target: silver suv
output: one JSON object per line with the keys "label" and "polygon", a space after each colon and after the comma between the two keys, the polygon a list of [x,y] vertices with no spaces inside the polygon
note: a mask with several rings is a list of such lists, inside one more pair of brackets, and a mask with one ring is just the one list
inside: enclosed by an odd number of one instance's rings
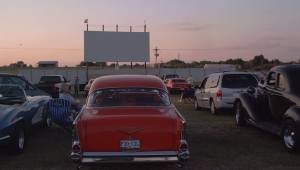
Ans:
{"label": "silver suv", "polygon": [[251,73],[243,72],[225,72],[221,73],[215,73],[208,76],[204,78],[200,86],[196,87],[194,105],[195,109],[198,110],[201,108],[209,108],[212,114],[216,114],[220,108],[233,108],[234,103],[235,99],[235,94],[245,91],[248,87],[252,86],[256,87],[258,85],[258,81],[255,74]]}

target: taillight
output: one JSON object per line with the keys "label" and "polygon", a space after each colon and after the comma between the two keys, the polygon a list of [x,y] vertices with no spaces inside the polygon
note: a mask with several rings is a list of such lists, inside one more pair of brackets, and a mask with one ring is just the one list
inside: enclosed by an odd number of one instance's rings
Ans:
{"label": "taillight", "polygon": [[72,147],[73,152],[76,153],[80,153],[81,149],[80,147],[80,143],[78,141],[74,141]]}
{"label": "taillight", "polygon": [[216,94],[216,97],[222,98],[222,91],[220,90],[218,90]]}

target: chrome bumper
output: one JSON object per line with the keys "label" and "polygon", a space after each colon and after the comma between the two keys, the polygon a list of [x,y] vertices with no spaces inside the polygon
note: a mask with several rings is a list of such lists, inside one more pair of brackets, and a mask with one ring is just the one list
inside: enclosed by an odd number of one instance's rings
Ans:
{"label": "chrome bumper", "polygon": [[[115,163],[142,162],[177,162],[183,159],[184,158],[181,158],[182,153],[180,154],[176,151],[155,151],[153,152],[84,152],[80,154],[72,152],[70,158],[74,161],[88,164],[91,163]],[[186,154],[190,155],[189,154],[188,151]]]}

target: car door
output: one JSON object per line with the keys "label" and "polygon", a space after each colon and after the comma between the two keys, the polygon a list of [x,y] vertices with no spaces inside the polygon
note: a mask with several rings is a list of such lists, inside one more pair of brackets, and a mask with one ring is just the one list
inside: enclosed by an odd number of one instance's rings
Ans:
{"label": "car door", "polygon": [[272,115],[276,121],[281,122],[281,120],[282,116],[293,103],[287,96],[286,98],[287,90],[287,80],[284,74],[277,72],[276,75],[276,79],[275,88],[270,90],[269,91],[269,100],[270,108]]}
{"label": "car door", "polygon": [[195,96],[198,103],[200,107],[203,107],[203,103],[202,101],[204,90],[205,85],[207,81],[207,77],[205,78],[204,78],[200,86],[195,92]]}
{"label": "car door", "polygon": [[201,107],[208,108],[209,108],[209,102],[210,94],[210,90],[211,84],[213,80],[213,77],[211,76],[209,76],[206,81],[201,91]]}
{"label": "car door", "polygon": [[266,88],[266,91],[268,96],[268,100],[269,106],[273,120],[280,122],[282,117],[282,116],[286,111],[292,104],[292,102],[287,98],[286,98],[284,94],[286,93],[286,79],[284,75],[279,72],[271,72],[268,76]]}

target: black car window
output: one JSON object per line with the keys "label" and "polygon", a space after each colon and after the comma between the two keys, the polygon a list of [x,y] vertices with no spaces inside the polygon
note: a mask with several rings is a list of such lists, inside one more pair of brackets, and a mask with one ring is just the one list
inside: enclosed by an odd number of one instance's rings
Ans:
{"label": "black car window", "polygon": [[250,74],[227,74],[223,76],[222,83],[222,87],[225,88],[246,88],[252,86],[257,86],[258,82],[254,76]]}
{"label": "black car window", "polygon": [[282,74],[278,74],[277,78],[278,76],[277,85],[278,83],[278,87],[280,90],[284,90],[286,85],[285,84],[285,79],[283,75]]}
{"label": "black car window", "polygon": [[5,77],[7,76],[3,77],[0,77],[0,84],[12,84],[10,77]]}
{"label": "black car window", "polygon": [[275,72],[271,72],[271,74],[270,72],[267,78],[267,85],[275,87],[276,85],[276,73]]}
{"label": "black car window", "polygon": [[203,89],[205,86],[207,82],[207,78],[205,78],[202,82],[200,88],[201,89]]}
{"label": "black car window", "polygon": [[28,85],[27,84],[25,81],[20,78],[16,77],[10,77],[12,83],[15,84],[19,85],[20,86],[24,89],[26,89]]}

